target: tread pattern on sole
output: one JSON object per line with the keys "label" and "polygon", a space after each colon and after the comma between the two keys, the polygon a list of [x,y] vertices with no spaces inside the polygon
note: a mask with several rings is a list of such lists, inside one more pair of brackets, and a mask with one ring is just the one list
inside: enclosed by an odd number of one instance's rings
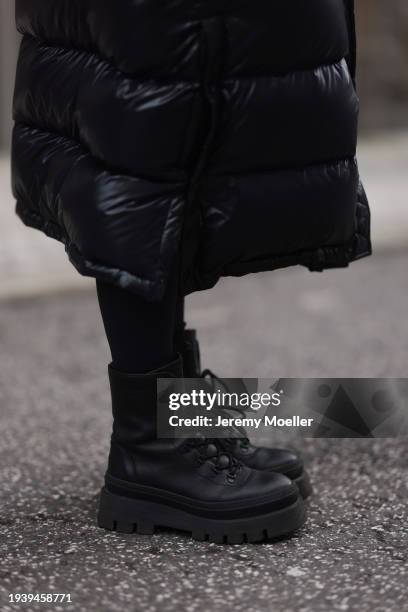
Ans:
{"label": "tread pattern on sole", "polygon": [[[252,543],[268,541],[277,537],[269,533],[267,529],[261,531],[247,532],[239,532],[227,534],[223,533],[216,533],[190,532],[193,539],[197,541],[221,544],[228,544],[235,545],[245,543]],[[99,527],[120,533],[136,533],[140,535],[153,535],[157,526],[152,524],[140,523],[125,523],[121,521],[107,520],[99,516],[98,521]]]}
{"label": "tread pattern on sole", "polygon": [[292,533],[302,525],[305,519],[304,507],[301,498],[290,506],[269,515],[254,516],[254,520],[235,521],[210,521],[203,519],[195,519],[189,522],[190,516],[180,518],[180,514],[172,509],[169,516],[169,507],[149,502],[120,497],[113,494],[103,489],[101,495],[100,506],[98,514],[98,525],[108,530],[127,534],[136,533],[143,535],[153,535],[156,528],[163,527],[190,533],[194,540],[222,544],[236,544],[260,542],[287,536]]}
{"label": "tread pattern on sole", "polygon": [[141,535],[153,535],[155,531],[155,526],[152,524],[147,524],[146,522],[134,523],[127,523],[122,521],[110,520],[100,515],[98,517],[98,523],[99,527],[112,531],[115,531],[121,533],[137,533]]}

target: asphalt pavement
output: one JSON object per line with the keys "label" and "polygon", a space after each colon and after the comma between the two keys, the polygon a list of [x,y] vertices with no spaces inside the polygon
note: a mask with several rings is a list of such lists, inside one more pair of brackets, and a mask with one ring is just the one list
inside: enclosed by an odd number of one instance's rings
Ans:
{"label": "asphalt pavement", "polygon": [[[0,302],[0,397],[1,415],[0,464],[0,610],[140,611],[145,612],[223,611],[326,612],[339,611],[380,612],[408,611],[408,530],[407,489],[408,440],[303,440],[298,446],[302,450],[316,490],[307,505],[308,521],[293,538],[258,545],[224,546],[194,542],[182,533],[160,532],[152,536],[124,535],[103,531],[94,525],[97,500],[105,469],[110,423],[110,411],[106,367],[109,357],[94,293],[87,290]],[[189,321],[200,331],[204,364],[224,376],[323,377],[406,377],[408,360],[407,305],[408,297],[407,252],[383,254],[355,264],[348,269],[317,274],[298,269],[225,280],[212,291],[197,294],[188,300]],[[70,593],[73,604],[9,604],[9,593]]]}

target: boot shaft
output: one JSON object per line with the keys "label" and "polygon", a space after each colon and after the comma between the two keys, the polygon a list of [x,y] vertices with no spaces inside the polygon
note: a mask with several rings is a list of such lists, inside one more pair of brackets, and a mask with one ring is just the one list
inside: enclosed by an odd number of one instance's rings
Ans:
{"label": "boot shaft", "polygon": [[112,402],[113,424],[112,441],[127,446],[133,446],[157,438],[157,378],[183,378],[183,373],[181,357],[179,355],[174,361],[146,374],[136,374],[122,372],[114,368],[112,364],[109,365],[109,376]]}

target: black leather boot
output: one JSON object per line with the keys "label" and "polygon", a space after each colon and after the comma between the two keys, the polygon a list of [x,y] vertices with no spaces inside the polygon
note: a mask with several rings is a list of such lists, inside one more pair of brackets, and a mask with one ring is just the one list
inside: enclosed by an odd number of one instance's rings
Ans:
{"label": "black leather boot", "polygon": [[253,542],[288,534],[301,526],[304,521],[304,507],[296,486],[282,474],[256,471],[242,464],[217,441],[202,438],[190,440],[156,439],[156,381],[158,377],[182,377],[181,358],[173,362],[147,375],[126,374],[109,367],[114,423],[108,469],[101,495],[98,522],[101,527],[124,532],[153,533],[156,525],[191,532],[195,539],[223,543]]}
{"label": "black leather boot", "polygon": [[[250,443],[248,437],[242,438],[232,438],[224,440],[229,451],[241,462],[254,469],[277,472],[285,475],[296,483],[304,500],[312,494],[312,488],[308,474],[304,469],[302,459],[295,451],[281,448],[271,448],[257,447]],[[176,336],[176,349],[182,358],[185,378],[199,378],[207,375],[212,385],[219,379],[209,369],[202,372],[201,368],[199,344],[197,339],[196,330],[190,329],[185,329]],[[242,391],[246,390],[243,384]]]}

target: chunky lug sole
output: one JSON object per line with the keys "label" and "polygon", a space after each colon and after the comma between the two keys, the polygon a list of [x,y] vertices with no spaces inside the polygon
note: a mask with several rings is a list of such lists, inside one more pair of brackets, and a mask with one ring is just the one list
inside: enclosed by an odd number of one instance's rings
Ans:
{"label": "chunky lug sole", "polygon": [[312,493],[313,489],[309,476],[307,472],[303,471],[299,477],[293,479],[293,482],[298,486],[299,492],[303,499],[307,499]]}
{"label": "chunky lug sole", "polygon": [[103,528],[125,533],[136,533],[150,535],[154,533],[156,526],[190,532],[193,538],[199,541],[207,541],[222,544],[239,544],[245,542],[257,542],[288,535],[302,526],[305,520],[305,511],[301,497],[289,506],[263,514],[234,519],[214,519],[191,514],[185,511],[164,504],[117,495],[109,491],[104,487],[101,492],[98,520],[98,525]]}

